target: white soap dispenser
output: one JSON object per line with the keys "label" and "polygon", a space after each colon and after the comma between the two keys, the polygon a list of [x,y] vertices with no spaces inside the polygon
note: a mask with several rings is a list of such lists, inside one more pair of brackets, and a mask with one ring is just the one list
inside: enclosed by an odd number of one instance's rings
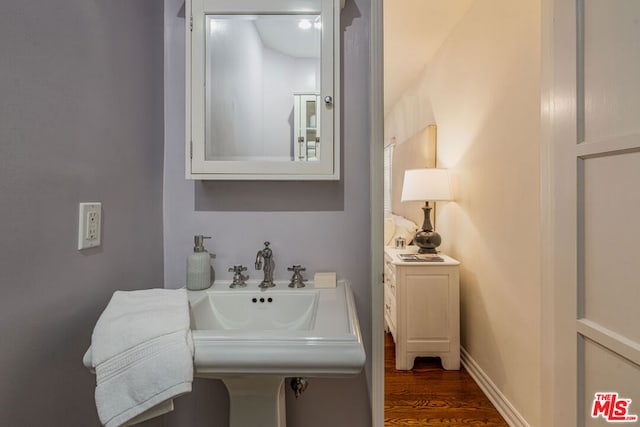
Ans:
{"label": "white soap dispenser", "polygon": [[210,237],[201,235],[196,235],[194,238],[194,248],[193,253],[188,256],[187,261],[187,271],[186,286],[188,290],[201,290],[209,288],[211,286],[213,277],[212,273],[211,260],[216,255],[210,255],[204,248],[204,239],[210,239]]}

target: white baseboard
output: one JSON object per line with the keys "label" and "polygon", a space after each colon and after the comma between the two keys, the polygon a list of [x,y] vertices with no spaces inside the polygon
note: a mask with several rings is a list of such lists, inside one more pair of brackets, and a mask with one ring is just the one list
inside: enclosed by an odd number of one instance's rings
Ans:
{"label": "white baseboard", "polygon": [[531,427],[527,422],[506,398],[486,374],[464,348],[461,348],[461,363],[473,379],[509,425],[512,427]]}

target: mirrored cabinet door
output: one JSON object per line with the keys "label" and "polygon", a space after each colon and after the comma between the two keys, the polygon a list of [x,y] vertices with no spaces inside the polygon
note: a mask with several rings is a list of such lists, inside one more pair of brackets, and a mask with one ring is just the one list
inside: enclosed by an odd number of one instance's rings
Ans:
{"label": "mirrored cabinet door", "polygon": [[187,27],[186,100],[186,174],[188,179],[219,180],[339,180],[340,161],[339,156],[339,66],[340,41],[339,32],[340,0],[186,0]]}

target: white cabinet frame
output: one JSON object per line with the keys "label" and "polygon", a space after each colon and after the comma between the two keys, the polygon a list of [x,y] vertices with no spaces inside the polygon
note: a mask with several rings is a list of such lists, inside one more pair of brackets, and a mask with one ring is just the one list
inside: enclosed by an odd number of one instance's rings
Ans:
{"label": "white cabinet frame", "polygon": [[[340,180],[340,55],[341,48],[340,25],[341,0],[231,0],[187,0],[185,4],[186,28],[186,68],[185,83],[186,119],[185,170],[187,179],[206,180]],[[210,14],[282,14],[287,15],[320,14],[322,20],[320,105],[322,119],[320,132],[323,138],[319,160],[311,162],[287,161],[229,161],[209,160],[205,159],[205,38],[205,17]]]}

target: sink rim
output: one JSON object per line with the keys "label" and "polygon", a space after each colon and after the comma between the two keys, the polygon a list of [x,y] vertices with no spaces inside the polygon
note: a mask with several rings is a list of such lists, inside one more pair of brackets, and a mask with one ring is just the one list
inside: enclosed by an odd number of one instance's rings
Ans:
{"label": "sink rim", "polygon": [[[192,331],[195,350],[194,359],[195,377],[221,378],[232,375],[260,374],[294,376],[320,376],[353,375],[358,374],[364,366],[366,359],[362,337],[350,283],[345,280],[340,280],[335,288],[315,288],[312,282],[308,282],[305,288],[295,289],[288,288],[288,282],[275,282],[277,287],[264,290],[258,288],[258,282],[248,282],[248,288],[230,290],[239,293],[253,293],[257,291],[265,295],[286,292],[319,292],[315,328],[308,330],[245,330],[197,329]],[[189,301],[198,301],[212,292],[228,291],[229,282],[215,283],[213,288],[201,291],[188,291]],[[256,354],[260,355],[260,363],[255,362]],[[341,310],[345,313],[341,317],[335,314]]]}

